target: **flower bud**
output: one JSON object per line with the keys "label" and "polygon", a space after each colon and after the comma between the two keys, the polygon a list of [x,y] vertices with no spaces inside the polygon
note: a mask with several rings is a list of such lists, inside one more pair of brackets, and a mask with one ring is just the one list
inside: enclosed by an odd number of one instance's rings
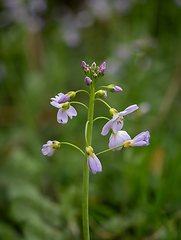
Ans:
{"label": "flower bud", "polygon": [[123,91],[121,87],[111,84],[107,86],[108,90],[111,92],[119,92]]}
{"label": "flower bud", "polygon": [[81,67],[84,68],[82,67],[86,67],[86,65],[87,65],[85,61],[82,61]]}
{"label": "flower bud", "polygon": [[99,90],[96,94],[98,94],[98,96],[102,98],[106,98],[107,96],[107,91],[103,90]]}
{"label": "flower bud", "polygon": [[87,85],[91,84],[92,80],[88,77],[85,77],[85,82]]}
{"label": "flower bud", "polygon": [[69,98],[72,99],[76,96],[76,92],[72,91],[71,91],[67,93]]}

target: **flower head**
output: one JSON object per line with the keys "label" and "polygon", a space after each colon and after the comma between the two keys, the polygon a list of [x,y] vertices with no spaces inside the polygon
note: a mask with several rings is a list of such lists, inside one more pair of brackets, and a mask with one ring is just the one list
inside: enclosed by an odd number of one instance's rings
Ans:
{"label": "flower head", "polygon": [[120,92],[124,90],[120,87],[112,84],[111,84],[107,86],[108,90],[111,92]]}
{"label": "flower head", "polygon": [[43,154],[43,155],[52,156],[54,153],[56,149],[60,148],[60,142],[56,141],[49,141],[51,140],[47,141],[47,143],[43,145],[42,150],[41,150]]}
{"label": "flower head", "polygon": [[135,103],[134,105],[132,105],[128,107],[123,111],[118,113],[116,109],[110,109],[110,113],[112,113],[113,117],[112,119],[105,124],[103,128],[101,133],[103,136],[107,135],[111,127],[112,127],[113,132],[116,134],[117,134],[117,131],[121,130],[123,126],[123,116],[124,116],[138,109],[138,107]]}
{"label": "flower head", "polygon": [[85,151],[87,155],[87,162],[89,169],[91,173],[96,174],[98,172],[102,172],[102,166],[99,160],[95,154],[92,147],[90,145],[88,148],[87,146]]}
{"label": "flower head", "polygon": [[70,117],[72,119],[73,116],[77,116],[77,112],[74,107],[71,106],[69,102],[59,104],[58,102],[54,101],[52,101],[51,104],[52,105],[57,108],[59,108],[59,110],[57,114],[57,121],[60,123],[64,124],[68,122],[68,117]]}
{"label": "flower head", "polygon": [[124,147],[129,148],[129,147],[138,146],[145,146],[149,145],[150,135],[149,131],[145,131],[147,132],[142,132],[135,137],[131,140],[127,140],[123,143]]}
{"label": "flower head", "polygon": [[[110,137],[109,140],[109,148],[113,148],[117,146],[123,145],[124,142],[128,140],[131,140],[131,138],[126,131],[120,130],[122,131],[117,131],[116,135],[113,131],[113,134],[112,132]],[[120,148],[113,149],[112,151],[118,151],[122,149],[122,147],[118,147]]]}

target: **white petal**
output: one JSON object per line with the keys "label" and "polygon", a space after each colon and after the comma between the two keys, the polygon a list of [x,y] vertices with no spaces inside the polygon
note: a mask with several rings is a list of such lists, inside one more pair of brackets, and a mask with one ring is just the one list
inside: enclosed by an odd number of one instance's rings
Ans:
{"label": "white petal", "polygon": [[64,124],[68,122],[68,117],[65,111],[62,111],[60,108],[57,114],[57,121],[60,123]]}

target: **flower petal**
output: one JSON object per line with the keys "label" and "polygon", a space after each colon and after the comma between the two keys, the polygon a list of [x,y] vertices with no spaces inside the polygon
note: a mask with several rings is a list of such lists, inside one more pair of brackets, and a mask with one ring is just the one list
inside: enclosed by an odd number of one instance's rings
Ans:
{"label": "flower petal", "polygon": [[60,108],[57,114],[57,121],[60,123],[64,124],[68,122],[68,117],[66,113],[66,111],[62,111]]}
{"label": "flower petal", "polygon": [[[131,138],[127,132],[122,130],[123,131],[118,131],[117,134],[112,133],[109,140],[109,148],[113,148],[117,146],[122,145],[125,141],[130,140],[131,140]],[[120,148],[113,149],[112,151],[117,151],[122,149],[122,147],[118,147]]]}
{"label": "flower petal", "polygon": [[123,111],[121,115],[124,116],[130,113],[131,113],[139,108],[137,105],[138,104],[133,104],[135,105],[132,105],[128,107]]}
{"label": "flower petal", "polygon": [[74,107],[70,106],[68,110],[66,110],[66,114],[72,119],[73,116],[77,116],[77,112]]}
{"label": "flower petal", "polygon": [[51,105],[57,108],[60,108],[60,104],[55,100],[49,103],[51,104]]}
{"label": "flower petal", "polygon": [[103,128],[101,133],[103,136],[107,135],[109,131],[112,126],[113,122],[113,119],[112,119],[106,123]]}
{"label": "flower petal", "polygon": [[117,134],[117,131],[121,130],[123,126],[123,121],[121,120],[117,120],[116,122],[115,120],[112,126],[112,129],[115,134]]}
{"label": "flower petal", "polygon": [[98,172],[102,172],[102,166],[99,160],[95,154],[94,153],[92,157],[90,156],[87,157],[87,161],[89,169],[91,173],[96,174]]}

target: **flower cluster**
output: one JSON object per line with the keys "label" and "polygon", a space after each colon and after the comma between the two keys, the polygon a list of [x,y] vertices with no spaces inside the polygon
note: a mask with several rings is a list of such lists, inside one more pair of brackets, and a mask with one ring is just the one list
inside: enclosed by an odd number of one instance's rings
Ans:
{"label": "flower cluster", "polygon": [[[111,84],[107,86],[102,86],[98,88],[105,88],[106,90],[101,89],[96,92],[95,87],[98,78],[102,77],[105,73],[106,63],[104,62],[98,67],[94,61],[90,66],[83,61],[82,62],[81,66],[85,75],[85,82],[90,88],[90,93],[85,90],[71,91],[65,94],[60,93],[53,98],[51,98],[50,104],[55,107],[59,109],[57,115],[57,119],[58,123],[65,124],[68,122],[68,116],[71,120],[75,116],[77,116],[77,112],[71,104],[76,103],[80,104],[87,108],[88,112],[88,118],[85,129],[85,135],[86,147],[84,152],[78,147],[72,144],[64,142],[52,141],[49,140],[42,148],[42,152],[44,155],[51,156],[53,155],[56,149],[60,148],[60,144],[67,144],[72,146],[79,150],[86,156],[87,160],[87,165],[91,173],[95,174],[102,171],[102,166],[100,161],[96,155],[91,145],[91,140],[88,141],[87,135],[92,134],[93,122],[98,119],[104,118],[106,117],[98,117],[95,119],[93,119],[93,115],[94,107],[95,100],[99,100],[105,104],[109,109],[110,114],[111,118],[103,127],[101,133],[104,136],[111,132],[109,140],[108,149],[99,153],[100,154],[110,150],[115,151],[119,151],[124,147],[126,148],[138,146],[145,146],[149,145],[150,135],[149,131],[142,132],[132,139],[128,133],[123,129],[124,117],[129,114],[137,110],[138,108],[137,104],[134,104],[119,112],[114,108],[110,107],[104,100],[107,96],[107,90],[114,93],[123,91],[121,87]],[[82,91],[87,93],[90,97],[90,103],[89,108],[84,104],[80,102],[70,101],[75,97],[77,93]],[[88,139],[91,139],[90,135]],[[95,98],[98,96],[99,98]]]}

